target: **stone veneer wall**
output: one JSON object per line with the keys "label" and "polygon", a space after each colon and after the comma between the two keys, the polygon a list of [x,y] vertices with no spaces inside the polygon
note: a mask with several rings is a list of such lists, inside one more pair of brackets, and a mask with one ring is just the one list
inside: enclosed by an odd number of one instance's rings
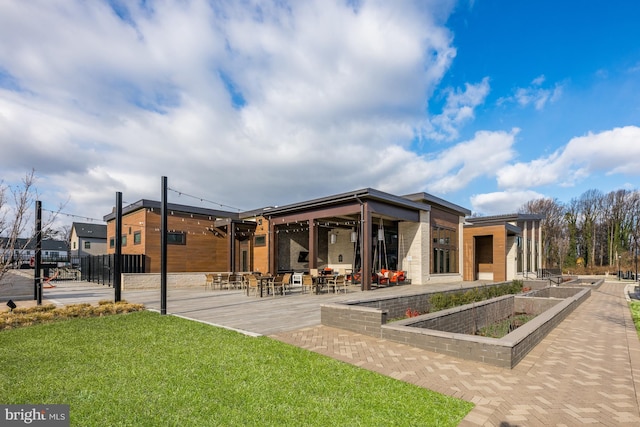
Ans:
{"label": "stone veneer wall", "polygon": [[[160,289],[161,273],[122,273],[122,290],[147,289]],[[167,273],[167,287],[176,288],[183,288],[204,287],[206,279],[205,275],[212,272],[201,272],[199,273]]]}

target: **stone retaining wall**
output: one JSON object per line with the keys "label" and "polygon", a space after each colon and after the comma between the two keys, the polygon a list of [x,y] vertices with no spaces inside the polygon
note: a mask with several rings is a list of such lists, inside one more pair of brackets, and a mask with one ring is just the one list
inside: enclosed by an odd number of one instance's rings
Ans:
{"label": "stone retaining wall", "polygon": [[[122,290],[149,289],[160,289],[161,273],[122,273]],[[167,273],[167,287],[174,288],[185,288],[204,287],[205,283],[205,275],[211,272],[201,272],[199,273]]]}
{"label": "stone retaining wall", "polygon": [[[385,325],[386,319],[402,316],[407,307],[418,307],[418,303],[428,300],[430,293],[424,294],[345,302],[321,305],[321,323],[325,325],[390,340],[436,352],[506,368],[512,368],[556,326],[583,301],[590,296],[591,287],[580,286],[567,288],[555,287],[547,293],[550,297],[507,295],[483,302],[470,304],[391,323]],[[515,312],[531,312],[538,315],[527,323],[501,339],[490,338],[462,333],[456,331],[473,331],[487,325],[482,325],[481,317],[506,317]]]}

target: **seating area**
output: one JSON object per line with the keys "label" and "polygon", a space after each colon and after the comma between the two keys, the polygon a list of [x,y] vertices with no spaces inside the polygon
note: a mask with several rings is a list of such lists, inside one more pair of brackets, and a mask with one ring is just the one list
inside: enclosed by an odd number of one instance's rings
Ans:
{"label": "seating area", "polygon": [[242,290],[247,296],[266,297],[284,296],[294,294],[307,294],[311,295],[347,293],[351,290],[359,290],[359,285],[352,285],[349,275],[344,271],[328,269],[310,269],[310,275],[305,272],[283,273],[275,275],[252,272],[235,273],[231,272],[223,272],[205,273],[204,288],[210,290]]}

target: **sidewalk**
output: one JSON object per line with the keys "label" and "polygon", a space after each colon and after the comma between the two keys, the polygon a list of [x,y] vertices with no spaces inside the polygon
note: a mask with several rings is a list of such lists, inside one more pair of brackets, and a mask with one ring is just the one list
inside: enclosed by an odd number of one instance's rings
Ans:
{"label": "sidewalk", "polygon": [[473,402],[477,405],[462,422],[460,426],[571,426],[585,424],[593,424],[609,426],[640,425],[640,341],[634,327],[624,294],[624,283],[608,282],[592,292],[591,297],[570,315],[512,370],[501,369],[478,363],[457,359],[396,343],[322,326],[317,326],[275,335],[273,338],[448,395]]}

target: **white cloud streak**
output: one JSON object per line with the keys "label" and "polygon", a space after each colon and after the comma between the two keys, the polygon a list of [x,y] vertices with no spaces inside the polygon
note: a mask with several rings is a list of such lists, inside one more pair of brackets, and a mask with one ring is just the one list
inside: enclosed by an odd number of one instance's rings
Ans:
{"label": "white cloud streak", "polygon": [[567,145],[548,156],[537,159],[530,162],[522,162],[507,166],[497,172],[498,185],[504,189],[529,188],[553,184],[558,184],[564,186],[572,186],[577,182],[594,173],[603,173],[607,175],[620,174],[635,176],[640,175],[640,127],[634,126],[627,126],[597,133],[589,133],[584,136],[572,138]]}
{"label": "white cloud streak", "polygon": [[544,195],[534,191],[528,190],[526,191],[513,191],[495,192],[475,195],[470,198],[473,213],[484,215],[496,215],[510,213],[516,213],[519,208],[529,201],[544,198]]}
{"label": "white cloud streak", "polygon": [[[513,132],[479,132],[474,139],[427,157],[411,149],[411,143],[426,125],[424,107],[456,55],[450,32],[443,25],[454,3],[362,1],[355,7],[340,1],[280,2],[164,1],[129,4],[117,14],[106,1],[85,2],[77,0],[60,3],[47,1],[3,2],[0,6],[0,82],[0,167],[9,173],[35,168],[45,179],[52,195],[69,194],[73,206],[96,218],[110,212],[114,191],[122,191],[127,202],[143,197],[158,198],[159,176],[168,175],[171,187],[245,209],[283,203],[369,186],[399,192],[431,191],[446,192],[458,190],[477,177],[486,176],[512,158]],[[473,117],[473,109],[484,100],[489,88],[488,79],[449,92],[446,107],[433,123],[450,139],[458,127]],[[476,162],[480,155],[488,161]]]}
{"label": "white cloud streak", "polygon": [[512,96],[498,99],[498,104],[502,104],[508,102],[512,102],[516,103],[522,107],[533,105],[536,110],[543,110],[546,104],[555,102],[562,96],[563,88],[563,84],[557,83],[552,87],[546,88],[542,86],[546,79],[544,75],[541,75],[532,80],[531,85],[527,87],[516,88]]}

